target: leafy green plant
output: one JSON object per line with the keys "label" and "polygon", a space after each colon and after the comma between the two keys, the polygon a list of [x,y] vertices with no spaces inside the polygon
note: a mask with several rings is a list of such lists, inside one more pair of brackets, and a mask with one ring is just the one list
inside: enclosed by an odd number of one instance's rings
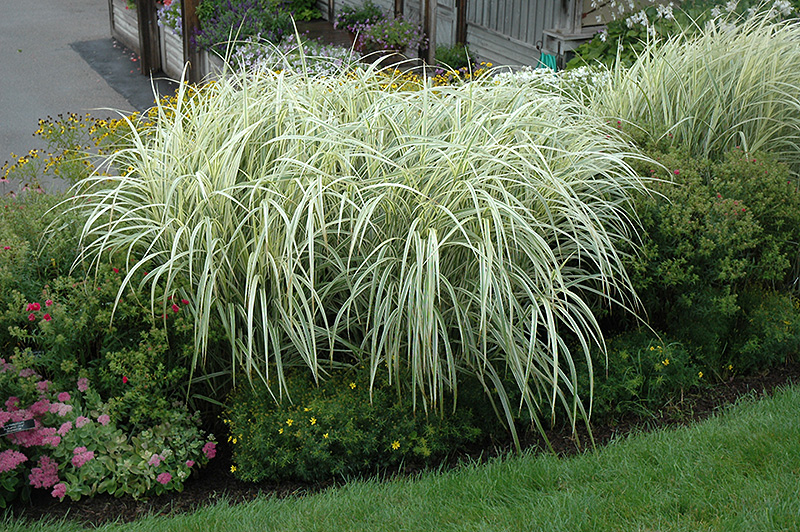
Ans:
{"label": "leafy green plant", "polygon": [[[684,151],[651,152],[661,166],[642,166],[642,173],[659,176],[666,167],[671,182],[660,182],[652,186],[660,195],[637,197],[635,210],[640,217],[644,230],[640,255],[630,263],[631,276],[651,325],[698,352],[698,359],[712,374],[723,375],[723,369],[732,363],[738,369],[762,367],[753,351],[767,338],[757,339],[767,330],[761,305],[771,300],[770,308],[785,310],[773,315],[772,321],[794,321],[782,296],[761,298],[775,290],[785,294],[795,284],[800,266],[796,243],[800,240],[800,198],[796,180],[791,177],[787,166],[778,162],[775,156],[763,153],[746,154],[738,148],[727,154],[721,162],[699,161]],[[774,340],[793,346],[792,338],[773,336]],[[748,354],[739,351],[741,344],[750,345]],[[787,355],[785,347],[775,351],[774,356]],[[761,354],[764,363],[771,355]]]}
{"label": "leafy green plant", "polygon": [[436,61],[438,66],[452,70],[458,70],[464,68],[470,68],[476,61],[466,45],[462,43],[458,43],[448,46],[441,45],[436,47]]}
{"label": "leafy green plant", "polygon": [[320,18],[321,13],[317,7],[317,0],[290,0],[282,2],[282,8],[290,13],[295,21],[306,21]]}
{"label": "leafy green plant", "polygon": [[229,399],[229,409],[224,415],[230,432],[229,441],[233,446],[233,470],[238,478],[249,481],[280,480],[316,481],[395,468],[402,463],[415,466],[437,464],[445,457],[476,441],[482,435],[477,420],[470,410],[464,408],[441,417],[414,413],[411,401],[400,399],[384,377],[370,386],[368,370],[358,369],[349,371],[336,371],[320,386],[316,385],[306,372],[296,372],[287,377],[293,403],[276,404],[257,382],[255,389],[247,384],[240,386]]}
{"label": "leafy green plant", "polygon": [[292,21],[289,12],[280,8],[279,2],[275,0],[204,0],[197,12],[201,28],[196,38],[197,45],[204,49],[225,51],[233,42],[251,37],[257,37],[275,43],[280,42],[283,38],[291,33]]}

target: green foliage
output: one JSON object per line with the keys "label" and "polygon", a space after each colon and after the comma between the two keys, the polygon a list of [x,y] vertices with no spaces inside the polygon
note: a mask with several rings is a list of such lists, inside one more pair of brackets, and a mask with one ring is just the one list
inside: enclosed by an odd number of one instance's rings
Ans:
{"label": "green foliage", "polygon": [[[758,338],[768,330],[763,304],[778,312],[771,319],[776,322],[796,320],[791,304],[778,295],[761,300],[774,290],[787,291],[795,284],[800,267],[797,244],[800,239],[800,195],[797,183],[775,156],[763,153],[745,154],[740,149],[727,153],[721,162],[699,162],[680,149],[651,154],[663,167],[643,164],[642,172],[659,178],[665,167],[672,182],[663,181],[652,185],[658,195],[638,197],[635,208],[644,228],[641,252],[631,263],[631,278],[643,304],[650,325],[702,352],[702,363],[719,375],[729,363],[738,368],[766,367],[755,359],[755,353],[767,339]],[[773,336],[773,341],[786,343],[772,354],[785,358],[794,339]]]}
{"label": "green foliage", "polygon": [[225,422],[229,427],[236,477],[248,481],[265,481],[287,480],[315,481],[397,468],[402,463],[410,465],[433,465],[479,439],[481,432],[477,425],[479,421],[468,408],[461,408],[442,417],[414,412],[411,401],[401,399],[384,378],[370,386],[369,371],[353,369],[349,371],[335,371],[317,387],[306,372],[295,372],[287,378],[292,400],[276,404],[258,382],[241,385],[229,399]]}
{"label": "green foliage", "polygon": [[204,0],[197,11],[201,27],[196,39],[199,47],[224,52],[233,42],[251,37],[257,37],[276,44],[291,33],[292,22],[290,13],[280,7],[280,3],[275,0]]}
{"label": "green foliage", "polygon": [[464,68],[470,68],[476,61],[465,44],[457,43],[450,46],[441,45],[436,47],[435,57],[437,65],[452,70],[458,70]]}
{"label": "green foliage", "polygon": [[290,0],[288,1],[282,2],[282,7],[291,14],[295,21],[307,21],[319,18],[321,17],[321,13],[317,7],[317,0]]}
{"label": "green foliage", "polygon": [[663,409],[670,402],[697,385],[709,381],[711,375],[704,373],[684,346],[677,342],[667,343],[644,328],[618,335],[608,339],[608,360],[598,358],[595,362],[596,369],[592,419],[602,423],[609,422],[629,414],[646,416]]}

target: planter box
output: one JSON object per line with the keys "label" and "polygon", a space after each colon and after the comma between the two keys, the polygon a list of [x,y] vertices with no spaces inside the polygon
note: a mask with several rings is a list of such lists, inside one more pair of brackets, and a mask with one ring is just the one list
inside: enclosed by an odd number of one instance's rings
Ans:
{"label": "planter box", "polygon": [[140,54],[141,50],[139,39],[138,20],[138,16],[135,9],[128,9],[125,0],[109,0],[111,35],[125,46]]}

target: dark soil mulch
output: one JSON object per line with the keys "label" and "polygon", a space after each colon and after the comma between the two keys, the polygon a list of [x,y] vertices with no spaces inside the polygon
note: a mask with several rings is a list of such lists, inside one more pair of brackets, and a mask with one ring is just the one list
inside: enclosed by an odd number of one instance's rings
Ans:
{"label": "dark soil mulch", "polygon": [[[250,501],[262,494],[280,497],[289,497],[313,493],[334,485],[333,482],[318,484],[252,484],[236,480],[230,472],[230,450],[219,444],[217,457],[206,468],[187,481],[183,493],[173,493],[138,501],[128,498],[119,498],[103,495],[74,502],[67,500],[60,503],[43,490],[37,490],[30,502],[17,502],[9,510],[15,518],[34,520],[45,518],[59,519],[65,517],[88,526],[97,526],[110,521],[119,520],[129,522],[148,515],[167,515],[189,511],[223,500],[233,503]],[[596,445],[601,445],[632,432],[652,430],[663,427],[685,425],[707,418],[719,409],[734,403],[744,396],[762,397],[770,395],[779,386],[800,382],[800,363],[793,362],[756,376],[739,378],[687,395],[677,402],[665,406],[657,415],[646,419],[631,417],[616,421],[613,425],[593,426],[593,434]],[[571,455],[585,449],[589,440],[586,429],[579,427],[575,437],[564,431],[553,431],[548,435],[554,451],[561,455]],[[508,452],[508,446],[502,446],[471,453],[473,460],[478,456],[484,459]],[[528,447],[546,448],[542,439],[531,435],[525,440]],[[464,456],[453,459],[456,464]]]}

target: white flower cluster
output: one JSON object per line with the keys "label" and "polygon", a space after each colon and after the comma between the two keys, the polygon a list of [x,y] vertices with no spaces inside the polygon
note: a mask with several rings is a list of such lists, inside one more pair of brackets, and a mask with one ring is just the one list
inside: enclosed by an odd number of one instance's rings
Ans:
{"label": "white flower cluster", "polygon": [[305,68],[308,73],[314,75],[332,75],[337,72],[343,67],[355,64],[361,56],[347,48],[330,45],[325,45],[315,41],[307,41],[303,43],[303,53],[305,57],[301,58],[300,51],[294,36],[290,36],[276,47],[261,43],[256,39],[249,39],[237,46],[232,56],[232,64],[239,68],[250,70],[264,69],[301,71]]}

